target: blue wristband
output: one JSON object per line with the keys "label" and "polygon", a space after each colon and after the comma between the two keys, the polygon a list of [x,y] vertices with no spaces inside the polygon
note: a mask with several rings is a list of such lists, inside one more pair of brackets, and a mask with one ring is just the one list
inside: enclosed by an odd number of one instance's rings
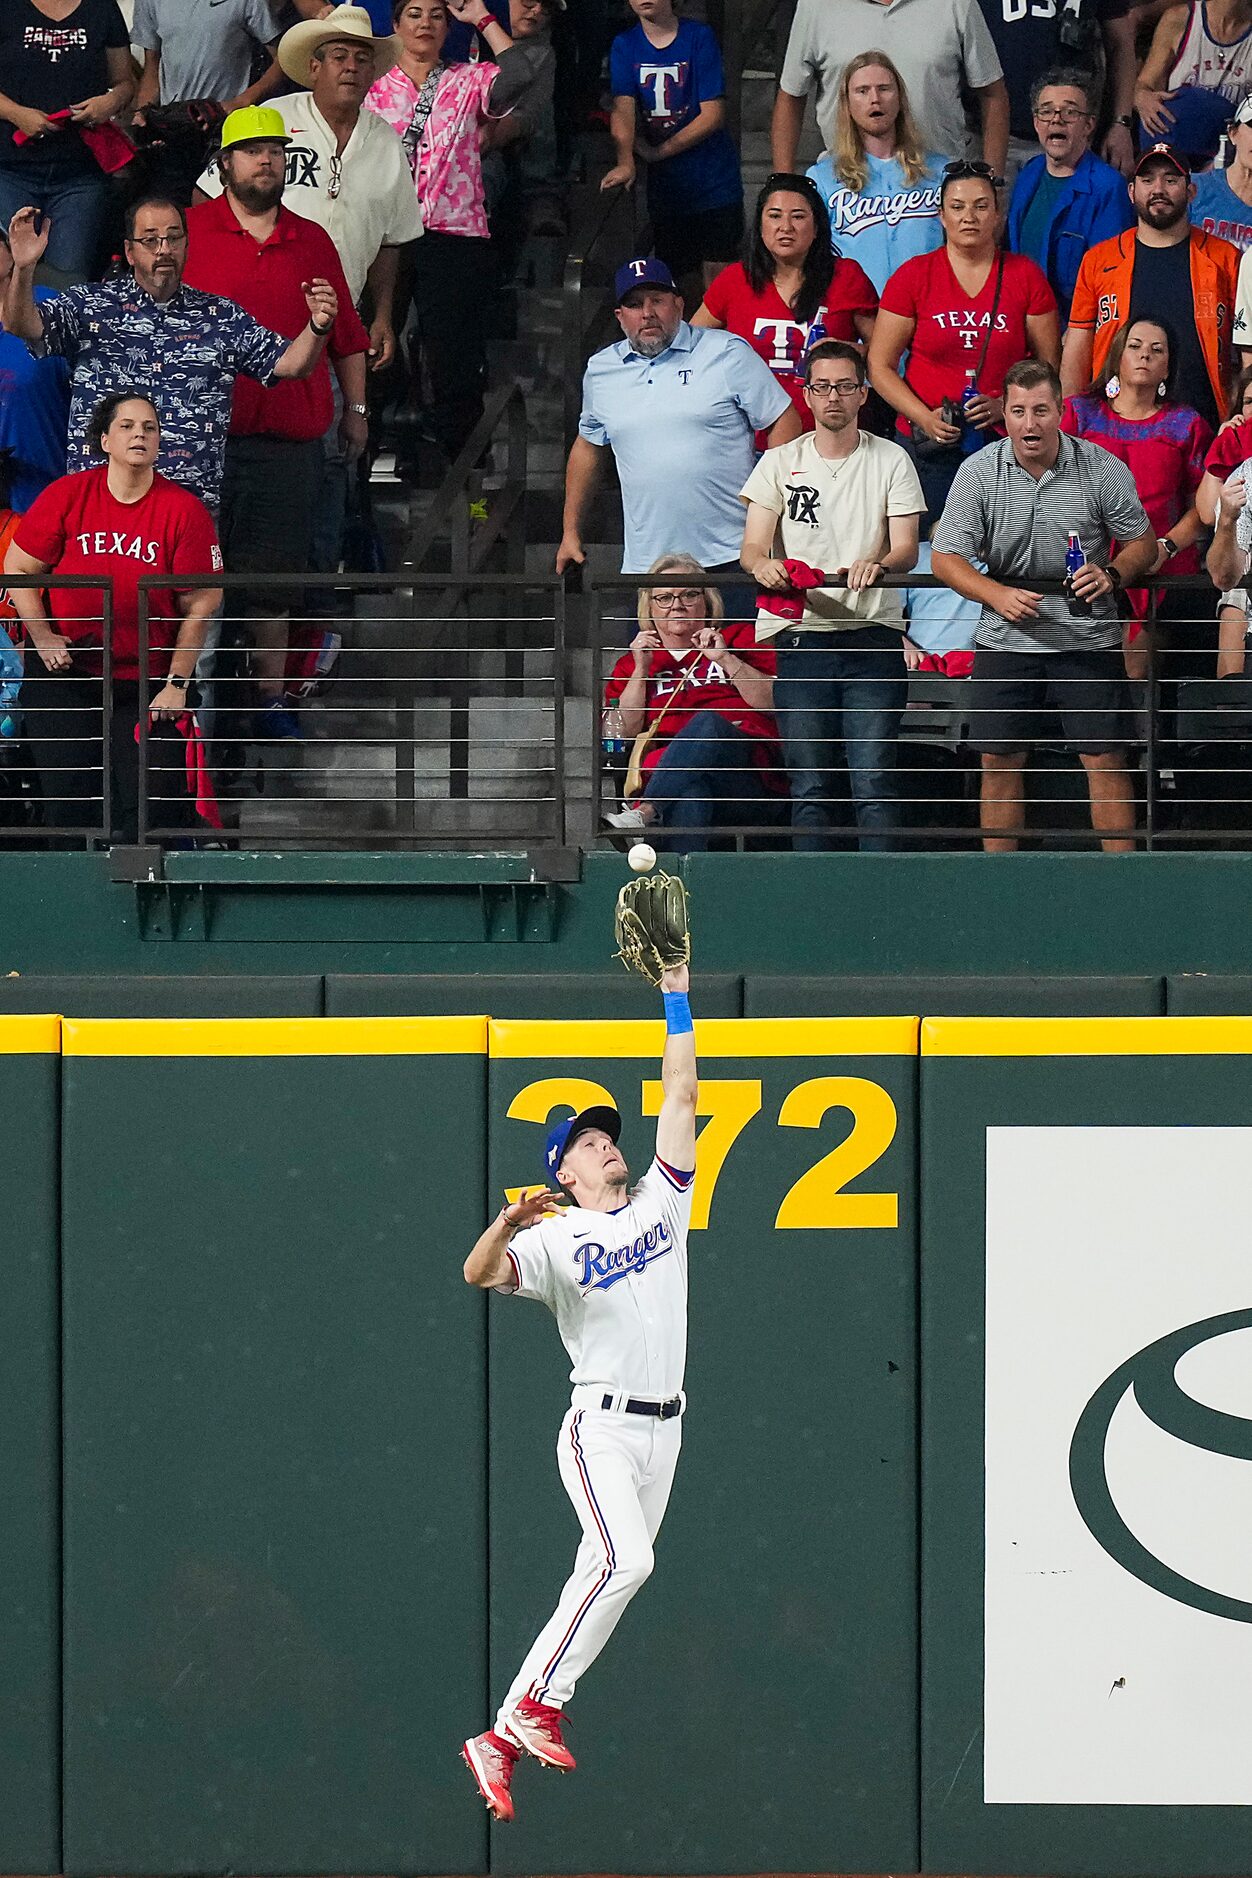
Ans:
{"label": "blue wristband", "polygon": [[678,1035],[692,1032],[693,1024],[688,997],[685,993],[663,992],[663,1001],[668,1035]]}

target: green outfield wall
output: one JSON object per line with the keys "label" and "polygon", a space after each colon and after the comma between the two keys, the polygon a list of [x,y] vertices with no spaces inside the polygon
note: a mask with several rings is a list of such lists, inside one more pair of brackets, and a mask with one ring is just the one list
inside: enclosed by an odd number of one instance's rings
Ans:
{"label": "green outfield wall", "polygon": [[[577,1532],[552,1452],[566,1397],[567,1358],[542,1306],[467,1290],[461,1260],[500,1195],[538,1183],[544,1127],[568,1106],[612,1097],[633,1168],[647,1164],[659,1098],[660,1022],[463,1015],[263,1016],[276,975],[257,974],[241,1016],[0,1016],[0,1073],[14,1137],[5,1254],[0,1650],[14,1692],[0,1716],[0,1870],[74,1874],[953,1872],[1233,1878],[1248,1869],[1252,1736],[1245,1697],[1252,1652],[1252,1286],[1245,1204],[1252,1126],[1252,1019],[1169,1015],[1170,980],[1134,972],[1085,978],[1087,1017],[1017,1015],[1028,991],[1008,973],[986,996],[1002,1015],[931,1015],[889,1014],[875,974],[846,990],[859,1015],[802,1014],[700,1017],[700,1131],[691,1246],[691,1333],[684,1449],[654,1571],[574,1702],[574,1776],[519,1770],[517,1824],[490,1827],[456,1752],[483,1725],[569,1571]],[[710,986],[715,1009],[762,1009],[772,992],[748,971]],[[314,1013],[378,995],[325,972],[302,992]]]}

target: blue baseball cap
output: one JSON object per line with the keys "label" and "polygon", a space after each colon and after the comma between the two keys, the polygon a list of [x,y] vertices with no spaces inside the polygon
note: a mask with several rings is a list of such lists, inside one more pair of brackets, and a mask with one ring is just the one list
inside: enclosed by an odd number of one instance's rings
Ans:
{"label": "blue baseball cap", "polygon": [[544,1155],[545,1180],[554,1180],[567,1149],[579,1134],[595,1129],[603,1130],[615,1144],[619,1140],[622,1127],[620,1113],[614,1108],[602,1105],[590,1107],[554,1125],[547,1134]]}
{"label": "blue baseball cap", "polygon": [[614,279],[614,285],[616,304],[621,305],[632,290],[649,286],[659,286],[671,292],[678,292],[671,270],[665,262],[655,256],[632,258],[617,269]]}

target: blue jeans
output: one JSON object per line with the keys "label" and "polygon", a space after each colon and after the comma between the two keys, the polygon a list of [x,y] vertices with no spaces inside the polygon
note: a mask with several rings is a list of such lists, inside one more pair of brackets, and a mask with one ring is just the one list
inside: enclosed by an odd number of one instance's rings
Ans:
{"label": "blue jeans", "polygon": [[658,826],[665,831],[664,850],[675,853],[691,853],[707,849],[709,834],[719,826],[758,825],[770,818],[771,797],[752,758],[753,739],[716,710],[702,710],[667,743],[647,783],[643,797],[658,810]]}
{"label": "blue jeans", "polygon": [[99,170],[65,173],[60,166],[33,162],[17,167],[0,167],[0,224],[6,231],[14,215],[23,207],[35,207],[44,213],[50,223],[46,265],[81,280],[95,278],[104,220],[110,199],[110,184]]}
{"label": "blue jeans", "polygon": [[842,741],[862,851],[886,851],[893,846],[891,835],[899,820],[892,781],[899,724],[905,703],[907,679],[899,632],[888,627],[869,626],[836,633],[785,631],[776,636],[777,670],[775,704],[791,786],[793,839],[797,851],[823,852],[832,846],[829,779]]}

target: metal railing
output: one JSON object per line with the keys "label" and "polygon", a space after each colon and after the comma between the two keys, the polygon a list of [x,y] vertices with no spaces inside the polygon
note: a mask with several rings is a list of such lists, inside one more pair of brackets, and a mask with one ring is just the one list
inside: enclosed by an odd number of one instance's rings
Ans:
{"label": "metal railing", "polygon": [[[716,661],[680,655],[679,664],[704,668],[680,696],[653,688],[644,730],[668,698],[667,713],[645,759],[643,795],[622,796],[635,721],[608,751],[601,738],[591,764],[593,804],[600,816],[638,808],[647,826],[600,827],[608,840],[646,839],[671,853],[718,847],[891,850],[1031,846],[1156,850],[1205,846],[1252,848],[1252,669],[1218,677],[1218,596],[1207,581],[1174,578],[1154,585],[1145,631],[1125,655],[1119,645],[1100,652],[1099,671],[1044,666],[1048,690],[1009,691],[1026,675],[1017,667],[992,675],[949,676],[938,664],[911,672],[895,639],[850,667],[813,676],[814,654],[840,645],[839,634],[797,633],[791,623],[778,621],[771,737],[727,731],[726,685]],[[605,683],[618,663],[619,681],[631,665],[625,651],[637,627],[637,595],[648,586],[744,588],[734,577],[669,575],[598,580],[592,594],[593,682],[597,699],[607,703]],[[948,593],[931,575],[890,577],[884,588]],[[714,722],[688,727],[704,690],[717,699]],[[728,713],[742,721],[748,708],[741,697]],[[1241,655],[1227,651],[1222,663],[1237,666]],[[1059,581],[1031,585],[1058,593]],[[967,604],[952,595],[953,615]]]}
{"label": "metal railing", "polygon": [[[157,745],[146,717],[153,679],[141,682],[139,846],[150,842],[317,848],[561,847],[564,843],[566,794],[564,724],[565,594],[562,582],[501,573],[466,577],[408,574],[339,576],[335,584],[359,596],[385,594],[389,601],[347,621],[333,674],[312,680],[294,712],[295,728],[265,711],[266,699],[251,664],[211,677],[198,712],[198,768],[207,786],[197,825],[188,826],[188,748]],[[262,609],[266,590],[277,590],[286,605],[292,593],[325,585],[325,576],[212,576],[226,591],[225,620],[244,629]],[[150,642],[150,593],[165,586],[205,584],[152,575],[140,583],[140,643]],[[250,596],[246,615],[231,600],[243,589]]]}
{"label": "metal railing", "polygon": [[[93,591],[103,644],[93,669],[73,675],[92,692],[73,707],[92,714],[93,759],[58,761],[57,739],[82,746],[60,721],[52,738],[39,734],[61,680],[43,676],[30,649],[16,708],[0,714],[0,751],[31,783],[0,820],[5,845],[123,842],[299,848],[557,848],[631,839],[602,818],[619,813],[636,722],[607,755],[600,732],[606,676],[635,636],[639,588],[687,584],[683,576],[601,580],[589,589],[574,645],[568,645],[565,583],[521,574],[340,576],[358,603],[354,620],[317,623],[343,630],[336,670],[306,674],[294,739],[267,718],[255,668],[225,660],[196,699],[190,765],[185,732],[150,726],[147,708],[164,666],[149,671],[150,593],[172,583],[160,574],[142,580],[137,676],[104,676],[112,650],[111,596],[88,579],[64,583]],[[1094,700],[1090,674],[1052,670],[1048,695],[1005,699],[1002,678],[907,669],[895,638],[871,665],[875,695],[847,693],[848,671],[797,686],[797,654],[819,635],[781,642],[773,694],[754,705],[775,724],[747,726],[722,673],[705,672],[663,722],[644,766],[647,788],[631,797],[661,851],[744,846],[947,850],[993,843],[1151,850],[1252,846],[1252,672],[1244,671],[1244,615],[1226,620],[1219,668],[1217,595],[1205,581],[1158,582],[1155,627],[1131,647],[1129,675],[1119,647],[1107,651]],[[227,619],[242,624],[264,610],[266,591],[317,588],[325,576],[200,576],[182,584],[225,586]],[[706,722],[700,750],[686,727],[710,677],[723,685],[713,704],[730,723]],[[731,607],[755,622],[754,591],[730,575],[697,582],[730,591]],[[886,584],[922,595],[947,592],[931,576],[900,576]],[[992,756],[1024,751],[1020,764],[987,762]],[[1028,728],[1003,718],[1031,706]],[[818,752],[797,753],[801,729]],[[442,604],[451,583],[458,588],[455,610]]]}
{"label": "metal railing", "polygon": [[[113,597],[111,585],[86,576],[4,576],[4,589],[47,593],[80,591],[95,598],[73,622],[90,630],[73,642],[67,669],[51,672],[31,645],[21,653],[23,676],[5,682],[0,703],[0,845],[51,847],[106,844],[113,837],[134,839],[130,791],[119,794],[117,768],[130,775],[137,771],[134,748],[125,746],[124,733],[133,730],[134,716],[127,717],[127,687],[114,685]],[[0,624],[10,641],[20,640],[20,622],[6,618]],[[48,624],[57,631],[58,621],[48,612]]]}
{"label": "metal railing", "polygon": [[[439,543],[450,542],[450,572],[461,581],[481,571],[498,543],[504,545],[507,571],[521,572],[525,557],[525,508],[528,462],[528,429],[525,399],[518,385],[512,383],[495,388],[486,398],[482,416],[446,472],[412,541],[410,564],[418,572],[425,569]],[[492,491],[486,519],[474,527],[467,498],[470,487],[503,422],[505,429],[505,466],[502,485]]]}

